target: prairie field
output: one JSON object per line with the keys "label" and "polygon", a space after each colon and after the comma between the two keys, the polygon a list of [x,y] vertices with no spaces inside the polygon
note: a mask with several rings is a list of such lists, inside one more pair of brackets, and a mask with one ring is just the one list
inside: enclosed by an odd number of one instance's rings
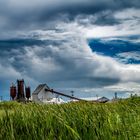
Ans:
{"label": "prairie field", "polygon": [[13,102],[0,102],[0,140],[140,140],[140,98],[138,97],[122,100],[116,102],[108,103],[103,104],[103,103],[79,102],[58,105],[54,104],[55,105],[49,105],[30,103],[25,104],[21,103]]}

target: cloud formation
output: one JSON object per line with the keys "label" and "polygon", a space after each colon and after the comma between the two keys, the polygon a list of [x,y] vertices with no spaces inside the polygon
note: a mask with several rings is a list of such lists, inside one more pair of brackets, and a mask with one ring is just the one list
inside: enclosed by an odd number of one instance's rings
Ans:
{"label": "cloud formation", "polygon": [[[42,82],[47,82],[52,84],[58,87],[81,87],[79,88],[86,87],[102,87],[112,85],[119,83],[128,82],[133,82],[140,83],[140,65],[129,65],[122,64],[113,59],[113,58],[96,54],[88,45],[85,36],[81,37],[82,32],[77,29],[75,25],[71,25],[63,24],[63,28],[56,30],[45,30],[47,31],[40,30],[32,32],[27,35],[27,43],[25,39],[18,47],[14,46],[9,49],[3,50],[3,53],[8,55],[1,55],[1,65],[6,63],[5,67],[1,67],[1,72],[6,67],[11,71],[9,74],[10,75],[16,78],[19,77],[27,77],[37,82],[35,83]],[[43,43],[36,45],[27,45],[29,41],[29,36],[32,37],[32,42],[36,42],[38,41]],[[20,45],[23,44],[23,46]]]}
{"label": "cloud formation", "polygon": [[11,37],[11,38],[15,36],[17,34],[25,31],[25,32],[29,30],[46,29],[54,28],[60,21],[69,23],[70,22],[75,22],[75,21],[85,26],[91,24],[104,26],[107,25],[113,25],[120,24],[123,22],[120,20],[117,19],[123,16],[115,13],[125,10],[130,9],[134,9],[131,11],[138,9],[140,5],[138,0],[129,1],[123,0],[113,1],[115,0],[102,0],[98,1],[88,0],[87,1],[81,0],[73,1],[55,0],[51,1],[39,0],[30,1],[24,0],[19,1],[17,0],[6,0],[0,2],[0,19],[1,23],[0,24],[1,38]]}
{"label": "cloud formation", "polygon": [[[136,53],[136,47],[139,47],[140,23],[140,19],[139,12],[140,4],[138,0],[129,1],[125,0],[93,0],[73,0],[69,1],[61,0],[29,0],[31,1],[23,0],[6,0],[4,1],[0,1],[0,51],[0,72],[4,72],[0,77],[0,82],[4,91],[9,86],[11,81],[13,81],[18,78],[24,78],[31,83],[33,87],[42,82],[46,82],[52,86],[56,87],[71,88],[101,88],[101,89],[109,87],[113,89],[117,85],[121,86],[131,82],[130,87],[140,83],[140,64],[121,63],[130,59],[130,56],[138,60],[139,49]],[[101,40],[104,45],[105,43],[105,48],[108,47],[108,42],[111,42],[109,50],[112,48],[116,51],[116,47],[123,45],[111,38],[116,38],[124,41],[124,45],[129,42],[132,45],[137,44],[131,48],[131,53],[126,46],[127,52],[117,52],[114,60],[114,56],[108,55],[104,55],[105,51],[100,54],[95,50],[95,46],[91,49],[86,40],[93,38],[94,43],[97,38]],[[121,57],[124,61],[118,61]],[[98,44],[100,48],[102,44]]]}

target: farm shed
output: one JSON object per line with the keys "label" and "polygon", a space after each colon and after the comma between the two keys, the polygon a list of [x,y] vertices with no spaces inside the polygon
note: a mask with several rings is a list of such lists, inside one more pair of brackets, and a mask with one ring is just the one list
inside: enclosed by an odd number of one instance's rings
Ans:
{"label": "farm shed", "polygon": [[57,97],[59,96],[47,90],[51,90],[48,86],[47,84],[41,84],[39,85],[38,86],[32,94],[32,101],[37,102],[39,102],[51,104],[55,103],[58,104],[64,103],[64,102],[61,98]]}

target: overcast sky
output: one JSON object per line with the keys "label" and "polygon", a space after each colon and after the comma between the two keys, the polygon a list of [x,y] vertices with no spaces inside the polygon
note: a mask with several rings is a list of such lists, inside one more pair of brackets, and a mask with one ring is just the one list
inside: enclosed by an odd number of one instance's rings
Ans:
{"label": "overcast sky", "polygon": [[40,83],[46,83],[50,86],[57,89],[76,89],[86,94],[87,92],[96,92],[99,88],[100,94],[105,92],[109,94],[117,91],[128,95],[128,93],[140,93],[140,4],[139,0],[127,1],[129,0],[73,0],[69,1],[63,0],[6,0],[0,0],[0,78],[0,89],[2,96],[7,96],[9,93],[9,87],[11,82],[16,82],[16,79],[24,78],[27,84],[31,85],[33,90]]}

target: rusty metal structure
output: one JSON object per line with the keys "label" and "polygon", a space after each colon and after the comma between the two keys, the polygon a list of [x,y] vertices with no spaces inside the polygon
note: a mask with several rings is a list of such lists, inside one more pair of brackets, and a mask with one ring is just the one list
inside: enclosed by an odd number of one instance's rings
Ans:
{"label": "rusty metal structure", "polygon": [[24,93],[24,80],[23,79],[21,80],[17,80],[17,86],[18,90],[17,95],[17,99],[24,99],[25,98]]}
{"label": "rusty metal structure", "polygon": [[13,101],[16,97],[17,93],[16,87],[13,83],[12,86],[10,88],[10,96],[12,99]]}
{"label": "rusty metal structure", "polygon": [[25,88],[26,96],[27,100],[28,98],[28,101],[31,96],[31,91],[29,86]]}
{"label": "rusty metal structure", "polygon": [[17,88],[13,83],[12,86],[10,88],[10,98],[11,96],[12,100],[23,101],[29,100],[29,99],[31,96],[31,91],[29,86],[27,87],[25,87],[25,84],[24,79],[20,79],[22,80],[17,80]]}

